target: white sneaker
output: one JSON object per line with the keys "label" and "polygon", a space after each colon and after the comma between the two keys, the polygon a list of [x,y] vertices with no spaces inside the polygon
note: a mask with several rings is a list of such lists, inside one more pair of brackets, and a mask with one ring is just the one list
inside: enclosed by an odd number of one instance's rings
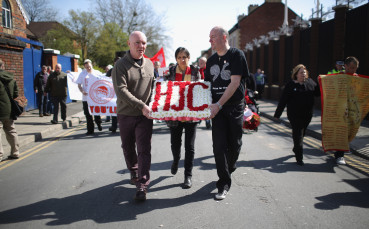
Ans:
{"label": "white sneaker", "polygon": [[215,199],[220,200],[221,200],[225,199],[228,192],[226,190],[222,190],[224,191],[218,193],[215,195]]}
{"label": "white sneaker", "polygon": [[0,156],[0,163],[3,159],[3,156]]}
{"label": "white sneaker", "polygon": [[346,163],[344,157],[340,157],[336,159],[336,163],[340,165],[346,165]]}

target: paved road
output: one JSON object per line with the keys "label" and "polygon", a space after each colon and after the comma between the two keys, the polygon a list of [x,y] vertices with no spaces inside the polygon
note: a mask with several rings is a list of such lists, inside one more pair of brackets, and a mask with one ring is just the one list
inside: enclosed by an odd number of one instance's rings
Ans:
{"label": "paved road", "polygon": [[105,129],[94,137],[83,135],[86,131],[84,125],[58,132],[61,136],[30,145],[22,158],[16,161],[8,161],[0,163],[0,228],[145,228],[369,228],[369,162],[354,155],[347,155],[349,166],[336,166],[331,155],[325,154],[320,148],[320,142],[310,137],[306,138],[304,167],[297,166],[291,153],[292,143],[289,129],[264,119],[258,132],[244,133],[244,143],[230,193],[224,201],[214,201],[216,174],[211,145],[211,131],[205,129],[203,122],[197,131],[195,165],[193,175],[193,188],[185,190],[180,187],[183,180],[183,159],[176,177],[170,174],[171,158],[168,129],[162,124],[156,124],[152,142],[152,152],[151,183],[147,202],[137,204],[133,199],[135,188],[128,183],[129,176],[120,147],[119,134],[111,134]]}

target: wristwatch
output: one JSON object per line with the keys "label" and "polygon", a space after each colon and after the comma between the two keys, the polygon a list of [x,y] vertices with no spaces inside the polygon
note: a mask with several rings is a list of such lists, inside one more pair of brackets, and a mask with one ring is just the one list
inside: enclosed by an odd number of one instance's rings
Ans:
{"label": "wristwatch", "polygon": [[218,105],[220,111],[222,109],[222,105],[218,102],[215,103]]}

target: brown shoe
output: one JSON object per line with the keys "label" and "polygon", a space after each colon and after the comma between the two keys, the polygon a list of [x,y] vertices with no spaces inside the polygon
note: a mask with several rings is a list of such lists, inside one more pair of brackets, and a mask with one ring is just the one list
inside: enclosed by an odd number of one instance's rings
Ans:
{"label": "brown shoe", "polygon": [[146,193],[147,193],[146,189],[141,188],[137,190],[136,194],[134,199],[137,201],[145,201],[146,199]]}
{"label": "brown shoe", "polygon": [[45,113],[42,115],[46,116],[50,116],[50,114],[49,113]]}
{"label": "brown shoe", "polygon": [[44,115],[43,114],[39,114],[39,117],[43,117]]}
{"label": "brown shoe", "polygon": [[131,172],[130,184],[132,185],[136,185],[137,181],[138,183],[138,178],[136,174],[137,173]]}

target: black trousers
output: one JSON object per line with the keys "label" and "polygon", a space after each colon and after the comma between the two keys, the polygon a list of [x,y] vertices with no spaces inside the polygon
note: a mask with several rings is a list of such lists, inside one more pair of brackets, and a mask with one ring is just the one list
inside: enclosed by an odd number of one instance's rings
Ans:
{"label": "black trousers", "polygon": [[196,129],[197,123],[183,122],[179,122],[177,127],[172,127],[170,128],[171,136],[171,148],[173,156],[174,161],[179,161],[181,157],[181,150],[182,138],[183,128],[185,131],[185,150],[184,173],[186,177],[192,177],[193,161],[194,160],[195,148]]}
{"label": "black trousers", "polygon": [[37,95],[37,103],[39,111],[39,114],[43,114],[47,113],[47,104],[48,100],[47,96],[48,95],[44,96],[44,92],[38,92]]}
{"label": "black trousers", "polygon": [[64,122],[66,119],[66,96],[51,96],[50,98],[52,102],[54,107],[53,120],[57,122],[58,122],[58,118],[59,106],[60,103],[61,113],[61,117]]}
{"label": "black trousers", "polygon": [[302,161],[303,159],[303,139],[305,135],[306,131],[306,130],[310,122],[312,117],[310,116],[311,117],[301,118],[289,118],[289,121],[292,127],[292,136],[294,145],[293,150],[294,154],[295,152],[296,161]]}
{"label": "black trousers", "polygon": [[216,164],[217,172],[219,179],[216,184],[219,192],[225,190],[229,190],[231,186],[231,175],[236,169],[236,164],[241,150],[243,130],[242,131],[243,121],[243,115],[245,104],[243,103],[238,105],[228,105],[224,106],[219,112],[212,120],[212,128],[213,150],[214,155]]}
{"label": "black trousers", "polygon": [[111,128],[115,130],[117,129],[118,125],[117,126],[118,121],[117,120],[117,116],[112,116],[112,120],[111,118],[112,122]]}
{"label": "black trousers", "polygon": [[259,99],[263,98],[262,97],[262,95],[264,91],[265,85],[257,85],[256,88],[257,86],[258,95],[256,97]]}
{"label": "black trousers", "polygon": [[344,155],[345,151],[336,151],[334,152],[335,158],[336,159],[338,159],[340,157],[344,157]]}
{"label": "black trousers", "polygon": [[83,101],[83,108],[84,114],[86,118],[87,126],[87,131],[93,133],[94,131],[94,125],[93,120],[97,125],[101,125],[102,121],[101,120],[101,116],[94,116],[94,120],[93,118],[91,114],[90,115],[87,101]]}

